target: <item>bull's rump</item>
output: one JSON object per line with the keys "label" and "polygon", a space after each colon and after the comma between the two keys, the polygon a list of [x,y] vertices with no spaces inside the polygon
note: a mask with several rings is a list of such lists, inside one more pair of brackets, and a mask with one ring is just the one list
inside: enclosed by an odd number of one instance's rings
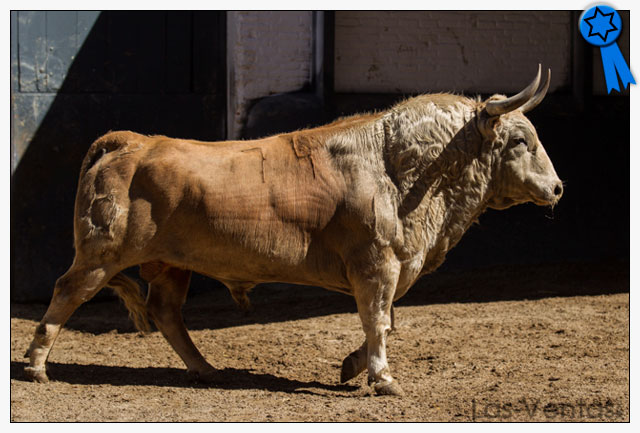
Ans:
{"label": "bull's rump", "polygon": [[[128,207],[125,229],[118,247],[133,251],[134,260],[160,260],[182,265],[209,275],[239,280],[245,278],[266,280],[286,270],[301,269],[308,265],[309,246],[316,234],[320,233],[333,217],[340,201],[340,181],[321,149],[309,157],[297,157],[288,139],[278,137],[248,142],[206,143],[147,137],[137,151],[111,155],[100,166],[94,180],[97,196],[102,183],[113,186],[114,182],[98,181],[109,176],[119,176],[123,189],[117,201]],[[127,164],[136,166],[133,170],[122,169]]]}

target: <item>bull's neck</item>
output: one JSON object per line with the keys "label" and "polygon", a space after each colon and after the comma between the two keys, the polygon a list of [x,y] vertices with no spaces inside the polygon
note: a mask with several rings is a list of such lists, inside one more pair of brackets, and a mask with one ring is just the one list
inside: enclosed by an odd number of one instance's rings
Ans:
{"label": "bull's neck", "polygon": [[447,249],[453,248],[473,222],[477,221],[478,217],[486,210],[489,193],[490,177],[490,164],[485,164],[477,159],[473,159],[461,168],[459,174],[450,175],[442,172],[440,185],[434,188],[431,200],[440,200],[443,218],[438,231],[441,237],[447,238]]}
{"label": "bull's neck", "polygon": [[490,193],[492,166],[492,157],[475,126],[475,122],[466,122],[442,149],[439,155],[426,164],[410,190],[406,193],[399,210],[406,227],[422,232],[427,254],[425,266],[437,267],[444,259],[444,254],[454,247],[468,228],[486,209]]}

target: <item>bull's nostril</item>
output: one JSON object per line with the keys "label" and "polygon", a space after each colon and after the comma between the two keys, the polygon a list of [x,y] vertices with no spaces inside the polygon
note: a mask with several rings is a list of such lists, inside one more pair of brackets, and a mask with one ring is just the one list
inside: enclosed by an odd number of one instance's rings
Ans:
{"label": "bull's nostril", "polygon": [[561,184],[557,184],[555,187],[554,191],[554,195],[557,196],[561,196],[563,192],[563,188]]}

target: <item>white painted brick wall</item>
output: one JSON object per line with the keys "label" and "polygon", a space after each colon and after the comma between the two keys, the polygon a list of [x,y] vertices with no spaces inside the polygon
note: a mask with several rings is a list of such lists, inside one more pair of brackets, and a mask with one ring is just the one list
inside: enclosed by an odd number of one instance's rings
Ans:
{"label": "white painted brick wall", "polygon": [[249,101],[255,99],[278,93],[298,90],[310,81],[312,52],[312,11],[297,12],[293,11],[240,11],[227,13],[228,85],[229,116],[228,129],[229,138],[237,138],[244,122]]}
{"label": "white painted brick wall", "polygon": [[495,92],[513,93],[529,83],[539,63],[552,69],[551,91],[570,83],[571,64],[571,14],[567,11],[508,11],[486,12],[448,11],[405,11],[395,12],[337,11],[335,21],[335,91],[340,92],[416,92],[443,91],[489,93]]}

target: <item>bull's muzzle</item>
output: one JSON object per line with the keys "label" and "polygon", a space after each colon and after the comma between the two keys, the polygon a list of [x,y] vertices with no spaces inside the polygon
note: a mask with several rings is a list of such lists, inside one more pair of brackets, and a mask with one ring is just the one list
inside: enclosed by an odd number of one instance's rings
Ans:
{"label": "bull's muzzle", "polygon": [[558,181],[555,186],[553,192],[556,202],[560,199],[563,193],[563,185],[561,181]]}
{"label": "bull's muzzle", "polygon": [[563,195],[564,188],[562,182],[559,180],[553,184],[545,190],[543,196],[533,200],[538,205],[545,206],[549,205],[551,206],[555,206]]}

